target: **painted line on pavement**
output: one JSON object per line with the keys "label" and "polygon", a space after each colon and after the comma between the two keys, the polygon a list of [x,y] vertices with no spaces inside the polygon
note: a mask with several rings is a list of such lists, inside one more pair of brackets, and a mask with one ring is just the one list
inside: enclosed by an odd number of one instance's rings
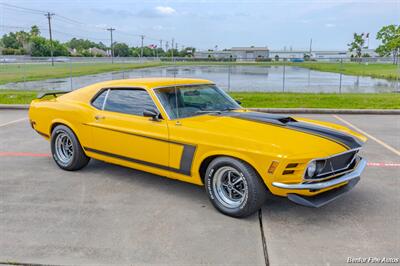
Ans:
{"label": "painted line on pavement", "polygon": [[400,156],[400,151],[397,150],[384,142],[373,136],[367,133],[349,122],[342,118],[336,115],[331,115],[340,121],[354,129],[364,135],[373,140],[387,149],[391,151],[397,155]]}
{"label": "painted line on pavement", "polygon": [[367,163],[368,166],[377,167],[400,167],[400,163],[393,163],[377,162],[371,162]]}
{"label": "painted line on pavement", "polygon": [[8,122],[1,124],[0,123],[0,127],[2,127],[16,123],[21,122],[29,119],[27,118],[23,118],[19,119]]}

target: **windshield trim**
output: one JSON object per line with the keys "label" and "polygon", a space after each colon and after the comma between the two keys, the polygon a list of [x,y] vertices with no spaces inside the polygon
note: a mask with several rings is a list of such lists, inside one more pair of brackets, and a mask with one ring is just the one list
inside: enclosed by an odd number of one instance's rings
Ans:
{"label": "windshield trim", "polygon": [[[192,84],[194,83],[188,84],[178,84],[162,86],[154,87],[153,86],[152,90],[159,103],[162,108],[168,119],[168,120],[173,121],[185,119],[195,117],[197,116],[210,115],[210,113],[203,113],[197,114],[193,116],[183,117],[171,119],[171,118],[165,108],[156,91],[156,90],[164,88],[184,87],[191,87],[196,86],[211,85],[216,86],[216,84],[211,82],[209,83],[200,83]],[[236,110],[240,110],[244,108],[239,105],[239,108],[235,109]],[[222,92],[226,94],[226,92],[221,89],[220,89]],[[229,94],[228,97],[230,97]]]}

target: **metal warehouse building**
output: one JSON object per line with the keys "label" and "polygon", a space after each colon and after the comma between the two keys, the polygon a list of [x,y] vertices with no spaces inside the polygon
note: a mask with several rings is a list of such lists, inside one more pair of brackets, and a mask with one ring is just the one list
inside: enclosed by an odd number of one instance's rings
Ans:
{"label": "metal warehouse building", "polygon": [[239,60],[254,60],[258,58],[260,59],[269,57],[269,49],[266,47],[234,47],[230,49],[230,50],[233,56]]}

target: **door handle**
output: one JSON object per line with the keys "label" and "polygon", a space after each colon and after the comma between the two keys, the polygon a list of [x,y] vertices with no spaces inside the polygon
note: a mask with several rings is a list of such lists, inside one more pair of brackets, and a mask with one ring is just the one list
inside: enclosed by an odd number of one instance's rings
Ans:
{"label": "door handle", "polygon": [[96,115],[94,118],[97,120],[100,120],[105,119],[105,116],[100,115]]}

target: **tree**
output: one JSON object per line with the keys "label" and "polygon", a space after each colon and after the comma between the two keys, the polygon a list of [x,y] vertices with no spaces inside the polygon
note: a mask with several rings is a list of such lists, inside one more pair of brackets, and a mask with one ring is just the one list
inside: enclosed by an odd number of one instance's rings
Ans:
{"label": "tree", "polygon": [[363,33],[361,34],[354,33],[353,36],[353,40],[352,42],[348,44],[349,48],[350,53],[351,52],[355,51],[356,53],[356,57],[360,58],[362,55],[362,48],[364,47],[365,41],[363,37]]}
{"label": "tree", "polygon": [[[41,56],[50,56],[51,54],[51,46],[50,41],[40,36],[35,36],[31,38],[31,55],[34,56],[40,57]],[[53,55],[56,56],[67,56],[70,54],[69,53],[66,46],[62,44],[58,41],[53,40]]]}
{"label": "tree", "polygon": [[381,28],[376,37],[377,40],[381,40],[382,44],[376,49],[376,52],[381,56],[389,56],[391,53],[393,57],[393,64],[397,64],[398,62],[400,51],[400,25],[396,25],[392,24],[392,25],[385,26]]}
{"label": "tree", "polygon": [[39,36],[40,34],[40,30],[37,25],[33,25],[31,28],[30,33],[31,36]]}
{"label": "tree", "polygon": [[129,47],[127,44],[123,43],[117,43],[117,42],[113,44],[114,50],[114,56],[121,57],[125,57],[129,56],[130,52]]}
{"label": "tree", "polygon": [[2,45],[4,48],[8,48],[15,49],[22,48],[22,46],[18,41],[15,33],[11,32],[8,34],[4,34],[1,40]]}

